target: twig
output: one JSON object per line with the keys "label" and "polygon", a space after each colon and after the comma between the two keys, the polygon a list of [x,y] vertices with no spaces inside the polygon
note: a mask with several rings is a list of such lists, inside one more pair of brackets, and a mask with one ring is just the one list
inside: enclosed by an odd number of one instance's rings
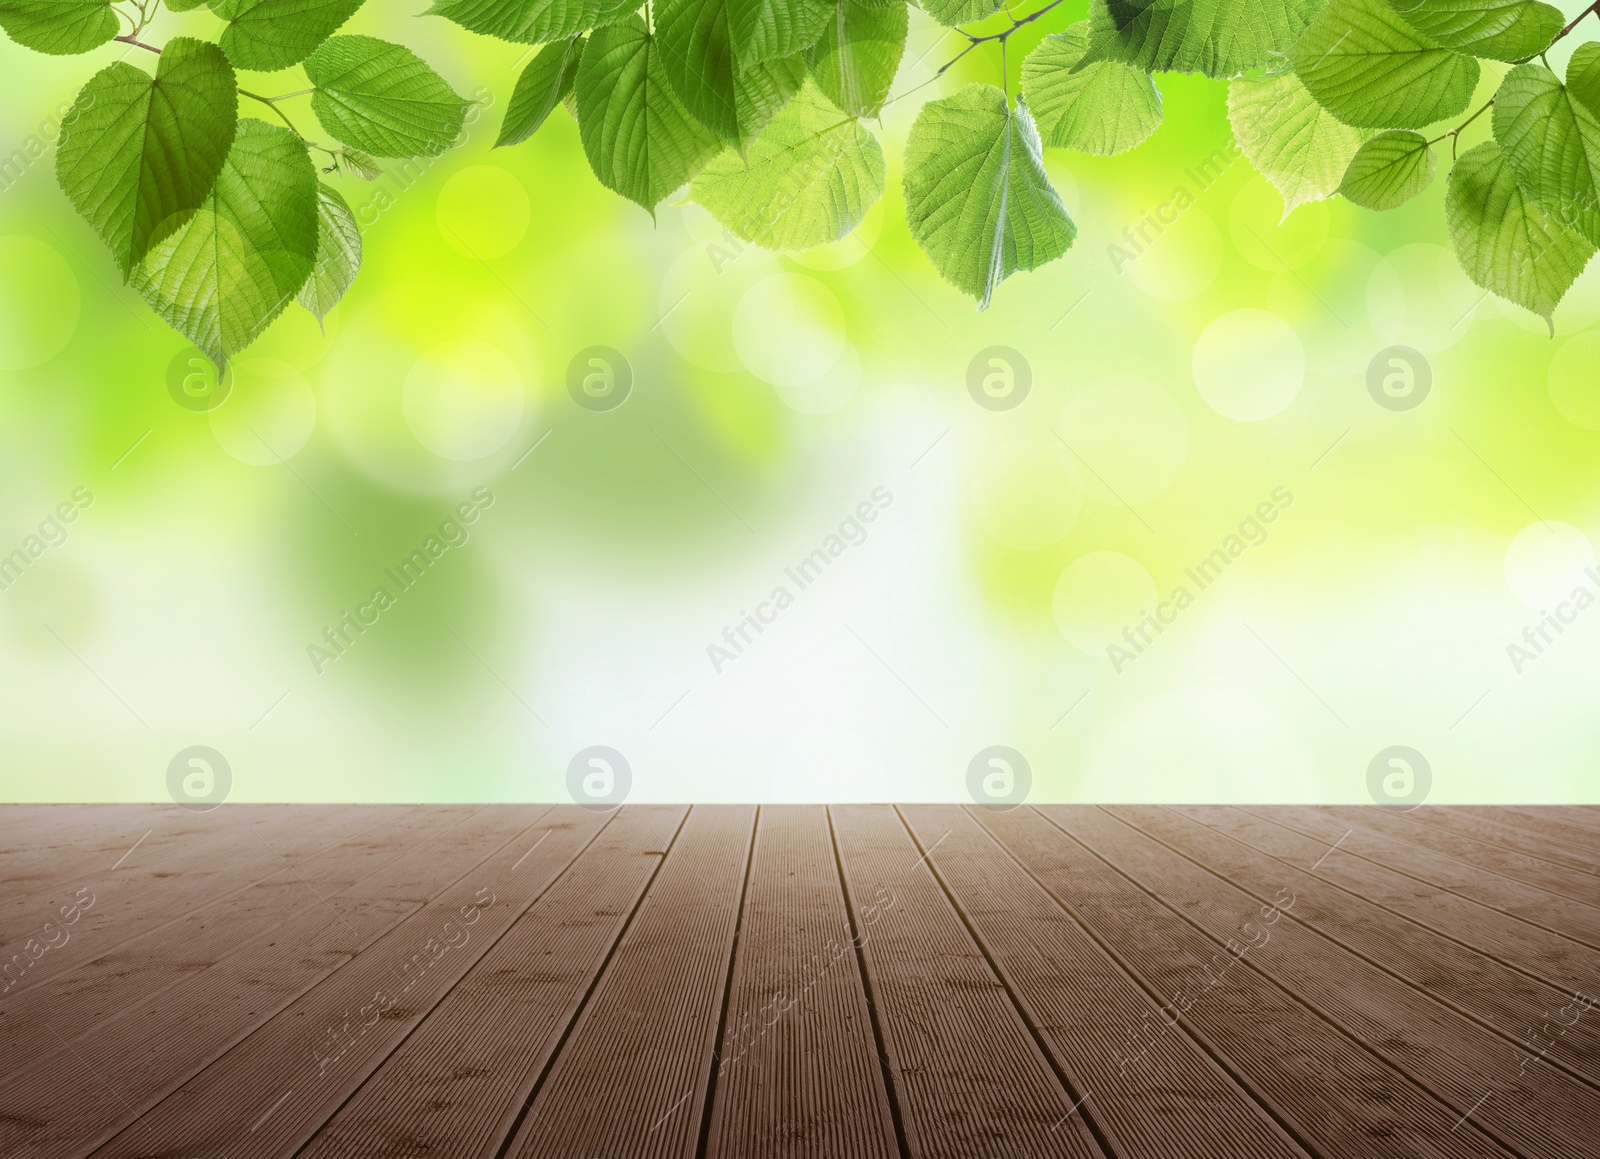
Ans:
{"label": "twig", "polygon": [[1427,142],[1429,147],[1447,138],[1452,138],[1452,159],[1456,159],[1459,135],[1474,121],[1495,103],[1492,96],[1487,102],[1458,126]]}
{"label": "twig", "polygon": [[[1006,49],[1008,38],[1020,29],[1036,21],[1059,6],[1065,0],[1052,0],[1048,4],[1019,19],[1006,14],[1011,21],[1011,26],[1001,32],[979,35],[957,28],[956,31],[967,39],[968,43],[958,55],[939,68],[935,74],[935,78],[940,77],[975,48],[984,43],[998,42],[1001,50],[1002,87],[1009,99],[1009,79],[1007,74]],[[1595,1],[1600,6],[1600,0]]]}
{"label": "twig", "polygon": [[1552,42],[1558,41],[1566,36],[1587,16],[1592,13],[1600,13],[1600,0],[1595,2],[1574,17],[1556,36]]}

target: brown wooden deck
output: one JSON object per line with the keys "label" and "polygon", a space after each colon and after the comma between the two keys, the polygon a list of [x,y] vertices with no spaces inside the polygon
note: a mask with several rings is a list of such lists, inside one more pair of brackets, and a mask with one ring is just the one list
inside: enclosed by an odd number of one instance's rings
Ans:
{"label": "brown wooden deck", "polygon": [[1003,812],[947,806],[639,806],[602,814],[574,806],[229,806],[204,814],[147,806],[3,807],[0,825],[0,1155],[194,1159],[432,1157],[459,1159],[746,1159],[1318,1157],[1324,1159],[1511,1156],[1564,1159],[1600,1154],[1600,808],[1035,807]]}

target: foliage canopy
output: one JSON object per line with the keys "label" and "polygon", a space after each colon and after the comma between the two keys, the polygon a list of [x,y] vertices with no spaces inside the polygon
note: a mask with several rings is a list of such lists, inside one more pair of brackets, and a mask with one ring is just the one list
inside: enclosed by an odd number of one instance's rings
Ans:
{"label": "foliage canopy", "polygon": [[[1559,77],[1544,54],[1600,9],[1600,0],[1571,22],[1542,0],[1090,0],[1088,18],[1046,35],[1021,64],[1019,91],[978,83],[923,104],[907,139],[902,178],[909,229],[943,279],[986,307],[1003,279],[1061,257],[1078,232],[1047,176],[1044,148],[1111,156],[1140,145],[1162,121],[1154,72],[1198,73],[1229,82],[1229,118],[1240,149],[1281,194],[1286,208],[1339,195],[1369,210],[1395,209],[1430,187],[1449,142],[1445,219],[1463,268],[1480,286],[1547,318],[1600,244],[1600,42],[1580,45]],[[0,27],[21,46],[52,55],[86,54],[115,41],[156,54],[153,70],[119,60],[88,78],[62,128],[56,168],[63,192],[104,241],[123,276],[163,319],[221,364],[242,350],[293,301],[322,319],[351,285],[361,262],[361,235],[345,199],[317,173],[376,177],[380,159],[438,156],[459,139],[470,104],[409,48],[341,30],[365,0],[0,0]],[[524,142],[564,103],[578,121],[583,149],[599,182],[650,211],[682,187],[739,238],[773,250],[801,250],[845,237],[884,193],[886,163],[871,123],[886,105],[925,86],[890,95],[907,44],[908,0],[436,0],[429,12],[474,33],[536,47],[509,100],[497,146]],[[1018,18],[998,0],[920,0],[920,8],[965,40],[950,65],[974,50],[998,47],[1060,6],[1053,0]],[[141,39],[161,4],[176,12],[207,6],[225,24],[216,42],[178,36],[160,47]],[[300,69],[308,87],[279,97],[240,89],[236,70],[268,73]],[[1420,130],[1465,115],[1483,69],[1505,70],[1489,103],[1434,136]],[[282,106],[303,96],[331,145],[304,136]],[[1459,135],[1492,106],[1489,139],[1457,156]]]}

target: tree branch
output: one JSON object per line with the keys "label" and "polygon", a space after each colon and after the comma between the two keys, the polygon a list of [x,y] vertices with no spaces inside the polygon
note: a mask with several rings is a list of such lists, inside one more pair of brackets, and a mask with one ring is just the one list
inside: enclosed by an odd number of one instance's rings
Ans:
{"label": "tree branch", "polygon": [[146,50],[156,54],[160,55],[163,50],[138,40],[133,34],[113,37],[114,41],[129,44]]}

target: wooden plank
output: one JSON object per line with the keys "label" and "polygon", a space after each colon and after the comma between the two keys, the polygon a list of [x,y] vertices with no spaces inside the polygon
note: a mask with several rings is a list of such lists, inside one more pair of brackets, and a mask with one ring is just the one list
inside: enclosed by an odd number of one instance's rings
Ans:
{"label": "wooden plank", "polygon": [[1574,810],[1559,806],[1459,806],[1458,810],[1467,815],[1484,817],[1530,834],[1530,839],[1536,846],[1541,837],[1552,836],[1593,856],[1600,852],[1600,830],[1581,823]]}
{"label": "wooden plank", "polygon": [[[10,943],[0,943],[0,973],[10,964],[17,979],[0,1000],[7,1002],[94,959],[168,926],[180,915],[225,901],[268,875],[290,874],[284,863],[370,826],[380,814],[369,807],[274,807],[266,813],[253,806],[240,806],[231,824],[219,829],[180,820],[168,833],[172,843],[150,851],[141,843],[117,868],[100,858],[82,878],[69,879],[69,885],[85,887],[92,905],[80,911],[66,944],[27,963],[13,963],[16,954],[28,951],[26,939],[42,932],[43,923],[59,916],[62,905],[79,896],[75,888],[35,896]],[[117,856],[121,858],[139,838],[135,833]]]}
{"label": "wooden plank", "polygon": [[[229,805],[205,812],[192,812],[175,805],[100,806],[91,824],[72,824],[70,813],[58,812],[59,826],[43,819],[31,837],[20,833],[7,833],[9,847],[3,856],[4,901],[0,903],[0,931],[10,932],[9,915],[20,905],[29,905],[30,899],[111,875],[113,865],[133,871],[143,866],[146,872],[170,852],[192,857],[196,841],[205,841],[211,850],[225,848],[250,826],[271,826],[280,833],[284,824],[305,823],[316,811],[330,816],[350,811],[350,807],[318,807],[298,805]],[[348,827],[351,818],[337,818],[337,824]],[[367,806],[362,809],[374,812],[381,807]]]}
{"label": "wooden plank", "polygon": [[1325,848],[1335,847],[1342,856],[1359,857],[1518,918],[1523,924],[1547,931],[1600,951],[1600,908],[1588,906],[1390,836],[1375,829],[1348,823],[1324,807],[1292,806],[1263,807],[1250,805],[1242,810],[1323,842]]}
{"label": "wooden plank", "polygon": [[564,874],[474,965],[394,1052],[363,1073],[364,1082],[324,1125],[320,1109],[307,1123],[316,1133],[296,1159],[361,1159],[375,1155],[424,1155],[436,1159],[489,1159],[498,1154],[667,853],[687,811],[682,806],[633,806],[625,807]]}
{"label": "wooden plank", "polygon": [[1249,1154],[1254,1159],[1304,1159],[1309,1154],[1224,1067],[1185,1033],[1159,1038],[1131,1072],[1118,1049],[1130,1027],[1159,1023],[1166,999],[1141,987],[966,811],[954,806],[903,806],[901,812],[977,942],[1071,1087],[1083,1092],[1085,1114],[1111,1154],[1146,1159]]}
{"label": "wooden plank", "polygon": [[[1277,888],[1288,887],[1299,899],[1290,916],[1336,944],[1504,1036],[1512,1050],[1522,1047],[1529,1031],[1569,1001],[1572,991],[1594,983],[1600,958],[1584,947],[1544,935],[1545,974],[1515,968],[1477,943],[1487,943],[1516,957],[1543,933],[1490,910],[1355,859],[1340,859],[1338,850],[1231,809],[1218,808],[1115,807],[1106,810],[1176,852],[1205,866],[1231,885],[1266,903]],[[1579,1020],[1548,1050],[1548,1057],[1592,1084],[1600,1085],[1600,1019]],[[1550,973],[1577,979],[1572,986],[1549,980]],[[1457,936],[1446,937],[1439,924]]]}
{"label": "wooden plank", "polygon": [[1564,807],[1572,820],[1587,827],[1600,831],[1600,805],[1592,804],[1575,804]]}
{"label": "wooden plank", "polygon": [[700,1142],[756,816],[755,808],[743,806],[695,806],[562,1051],[557,1054],[505,1156],[509,1159],[617,1155],[637,1159],[693,1156]]}
{"label": "wooden plank", "polygon": [[[1600,872],[1600,862],[1591,850],[1569,844],[1549,834],[1535,834],[1484,815],[1450,806],[1423,806],[1401,815],[1415,823],[1432,825],[1473,839],[1568,868],[1592,877]],[[1600,894],[1600,883],[1590,887]]]}
{"label": "wooden plank", "polygon": [[919,1159],[960,1159],[988,1155],[1099,1156],[1105,1155],[1081,1112],[1081,1094],[1065,1086],[943,892],[894,810],[884,806],[844,805],[830,808],[839,858],[908,1153]]}
{"label": "wooden plank", "polygon": [[766,806],[761,810],[724,1033],[719,1049],[715,1097],[705,1155],[710,1159],[837,1159],[889,1159],[900,1154],[833,849],[826,811],[823,806]]}
{"label": "wooden plank", "polygon": [[1444,854],[1476,867],[1588,905],[1600,905],[1600,891],[1589,876],[1578,871],[1473,839],[1440,826],[1409,820],[1410,814],[1357,806],[1329,806],[1329,813],[1356,826],[1367,827],[1430,850]]}
{"label": "wooden plank", "polygon": [[[149,1154],[206,1155],[238,1148],[273,1155],[293,1153],[359,1086],[362,1081],[573,862],[610,818],[572,805],[551,810],[442,889],[430,890],[424,903],[342,967],[321,980],[96,1152],[97,1159],[136,1159]],[[505,810],[532,820],[529,809]]]}
{"label": "wooden plank", "polygon": [[[164,824],[180,811],[177,806],[147,804],[57,805],[0,805],[0,884],[9,896],[31,885],[57,883],[62,858],[94,848],[103,853],[125,833],[131,833],[123,849],[148,830]],[[57,876],[46,876],[53,865],[58,871]]]}
{"label": "wooden plank", "polygon": [[[1551,1065],[1534,1065],[1519,1073],[1518,1053],[1511,1042],[1292,920],[1295,907],[1271,929],[1269,941],[1246,958],[1247,968],[1265,973],[1413,1079],[1504,1145],[1534,1159],[1570,1159],[1575,1142],[1586,1137],[1600,1119],[1600,1092]],[[1042,812],[1147,889],[1157,889],[1190,921],[1216,938],[1234,937],[1259,915],[1263,903],[1099,809],[1044,808]]]}
{"label": "wooden plank", "polygon": [[[251,955],[273,940],[299,910],[320,905],[319,898],[346,894],[356,883],[423,842],[438,838],[479,810],[478,806],[446,806],[392,813],[388,821],[308,857],[296,859],[292,871],[283,870],[216,903],[174,915],[171,922],[5,1004],[0,1026],[0,1078],[31,1064],[33,1059],[93,1029],[103,1020],[136,1003],[148,1004],[159,994],[186,986],[193,977],[228,957]],[[169,996],[183,1002],[182,992]]]}
{"label": "wooden plank", "polygon": [[[1095,852],[1046,821],[1037,809],[1002,813],[975,809],[973,816],[992,832],[1030,873],[1148,991],[1166,998],[1162,1017],[1130,1025],[1116,1044],[1134,1081],[1166,1038],[1187,1033],[1230,1069],[1272,1115],[1325,1159],[1372,1155],[1444,1159],[1510,1154],[1405,1074],[1318,1013],[1228,948],[1234,936],[1245,937],[1243,928],[1217,939],[1186,919],[1172,903],[1128,878]],[[1270,920],[1258,910],[1251,915],[1252,927],[1272,931],[1283,919]]]}
{"label": "wooden plank", "polygon": [[[422,904],[514,838],[543,809],[503,808],[481,812],[449,833],[448,841],[424,843],[340,896],[308,900],[277,937],[248,955],[225,957],[181,988],[127,1008],[14,1076],[0,1092],[0,1154],[8,1147],[50,1154],[68,1146],[85,1153],[153,1107],[244,1037],[348,960],[355,957]],[[69,1088],[79,1097],[64,1100],[60,1093]]]}

